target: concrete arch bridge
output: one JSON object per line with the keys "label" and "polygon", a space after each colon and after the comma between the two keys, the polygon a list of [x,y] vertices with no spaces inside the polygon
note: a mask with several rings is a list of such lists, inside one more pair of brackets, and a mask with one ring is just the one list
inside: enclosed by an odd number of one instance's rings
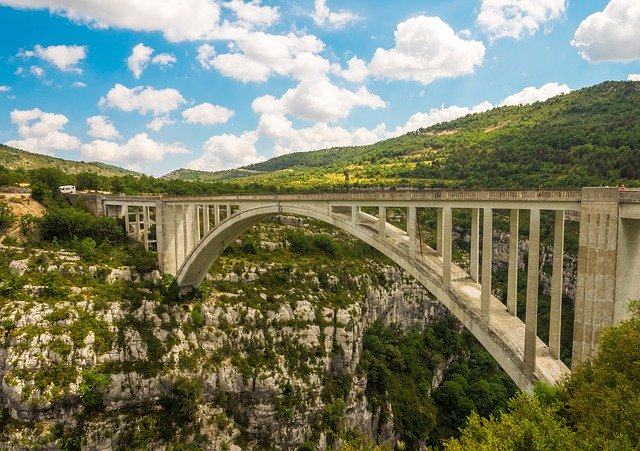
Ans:
{"label": "concrete arch bridge", "polygon": [[[627,317],[627,300],[640,298],[640,191],[620,191],[616,188],[584,188],[576,190],[452,190],[365,191],[338,193],[221,196],[205,197],[85,196],[85,202],[99,214],[124,216],[128,233],[144,242],[147,247],[157,249],[161,271],[174,275],[180,287],[197,287],[218,255],[239,235],[257,223],[278,214],[300,215],[323,221],[347,232],[376,248],[413,276],[453,313],[496,359],[521,389],[531,391],[536,380],[554,384],[570,371],[560,359],[560,345],[565,212],[580,212],[580,233],[572,356],[574,366],[595,352],[602,328],[618,323]],[[517,318],[518,243],[520,212],[529,211],[529,245],[531,250],[540,248],[540,211],[555,211],[549,342],[545,343],[537,335],[539,252],[529,252],[527,265],[526,320]],[[510,225],[507,306],[499,301],[491,292],[492,258],[492,244],[494,210],[509,210]],[[452,261],[453,209],[468,209],[471,215],[470,269],[468,273]],[[437,211],[437,244],[435,250],[418,241],[418,209],[431,208]],[[406,227],[399,228],[386,221],[389,208],[406,210]]]}

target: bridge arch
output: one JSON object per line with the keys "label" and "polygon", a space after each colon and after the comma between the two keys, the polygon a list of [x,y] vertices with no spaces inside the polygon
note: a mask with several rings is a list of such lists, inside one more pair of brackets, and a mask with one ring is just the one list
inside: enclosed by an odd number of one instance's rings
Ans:
{"label": "bridge arch", "polygon": [[[491,323],[482,318],[480,303],[480,285],[467,278],[455,280],[448,287],[444,282],[442,275],[418,258],[412,257],[402,244],[388,240],[372,230],[357,224],[328,210],[277,203],[244,209],[223,221],[210,231],[193,249],[177,271],[176,280],[180,287],[198,287],[211,266],[223,250],[240,235],[256,224],[278,214],[289,214],[312,218],[332,225],[352,235],[370,245],[388,257],[410,274],[451,311],[493,356],[520,389],[531,392],[536,380],[554,384],[570,371],[561,361],[552,357],[547,346],[537,338],[535,368],[529,367],[523,362],[525,326],[521,320],[509,314],[503,304],[493,296],[491,300]],[[463,270],[455,267],[459,273]]]}

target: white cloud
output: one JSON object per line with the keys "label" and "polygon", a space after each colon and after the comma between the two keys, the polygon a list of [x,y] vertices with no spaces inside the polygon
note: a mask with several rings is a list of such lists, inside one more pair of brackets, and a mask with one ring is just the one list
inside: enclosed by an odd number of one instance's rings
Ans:
{"label": "white cloud", "polygon": [[145,133],[139,133],[121,145],[115,142],[100,140],[95,140],[89,143],[81,145],[81,153],[84,160],[95,160],[119,164],[133,164],[143,162],[153,162],[162,161],[167,154],[187,154],[191,152],[181,143],[168,144],[154,141]]}
{"label": "white cloud", "polygon": [[571,42],[572,46],[576,47],[583,58],[593,63],[608,61],[626,62],[640,60],[640,3],[636,0],[611,0],[603,11],[592,14],[582,21],[575,33],[574,38]]}
{"label": "white cloud", "polygon": [[149,62],[152,54],[154,51],[152,48],[148,47],[141,43],[139,43],[132,49],[132,53],[127,59],[127,65],[133,73],[135,78],[139,79],[144,69]]}
{"label": "white cloud", "polygon": [[483,30],[493,39],[509,37],[509,38],[520,39],[526,34],[532,35],[539,30],[540,26],[563,16],[566,8],[566,0],[483,0],[477,22]]}
{"label": "white cloud", "polygon": [[22,139],[9,141],[7,145],[34,152],[46,154],[54,150],[69,150],[79,148],[81,143],[78,138],[64,133],[64,126],[68,123],[68,119],[65,115],[53,113],[45,112],[37,108],[30,110],[13,110],[10,114],[11,122],[18,127],[18,133]]}
{"label": "white cloud", "polygon": [[343,28],[350,23],[360,20],[360,17],[356,13],[347,10],[331,11],[329,7],[326,4],[326,0],[315,0],[315,8],[312,17],[316,25],[318,26],[337,29]]}
{"label": "white cloud", "polygon": [[398,136],[422,128],[426,128],[436,124],[453,120],[474,113],[478,113],[490,110],[494,107],[490,102],[485,101],[471,108],[458,106],[442,107],[438,109],[434,108],[427,112],[420,112],[413,114],[403,126],[399,126],[387,136]]}
{"label": "white cloud", "polygon": [[361,83],[366,79],[369,74],[369,70],[365,61],[355,56],[348,61],[348,68],[344,70],[338,65],[332,68],[332,72],[349,81],[357,83]]}
{"label": "white cloud", "polygon": [[363,127],[351,131],[339,126],[332,126],[325,123],[318,123],[310,127],[298,129],[294,128],[292,122],[282,115],[274,114],[262,114],[257,129],[258,136],[274,140],[274,151],[276,155],[294,152],[300,152],[341,146],[362,145],[374,143],[386,137],[386,126],[382,123],[372,131]]}
{"label": "white cloud", "polygon": [[143,44],[139,43],[132,49],[132,53],[127,59],[127,64],[129,68],[133,73],[135,78],[138,80],[149,63],[161,65],[171,65],[176,62],[176,58],[174,55],[165,53],[159,54],[152,58],[152,54],[154,53],[154,49]]}
{"label": "white cloud", "polygon": [[4,85],[0,85],[0,93],[4,93],[10,91],[11,89],[11,87]]}
{"label": "white cloud", "polygon": [[169,66],[175,64],[177,60],[175,56],[175,55],[172,54],[162,53],[155,56],[151,59],[151,63],[163,66]]}
{"label": "white cloud", "polygon": [[640,81],[640,74],[629,74],[627,78],[627,81]]}
{"label": "white cloud", "polygon": [[324,48],[324,43],[313,35],[298,35],[291,33],[284,35],[274,35],[261,32],[251,32],[237,38],[232,45],[232,52],[215,56],[210,63],[224,75],[244,82],[253,81],[261,82],[267,80],[271,74],[290,75],[299,80],[322,76],[329,71],[330,65],[327,60],[318,55]]}
{"label": "white cloud", "polygon": [[79,81],[72,83],[72,86],[76,88],[86,88],[87,86],[87,84],[83,82]]}
{"label": "white cloud", "polygon": [[147,122],[146,127],[157,132],[162,128],[167,125],[170,125],[175,124],[175,120],[172,119],[166,116],[162,116],[160,117],[156,117],[148,123]]}
{"label": "white cloud", "polygon": [[214,0],[93,0],[89,1],[73,0],[0,0],[0,4],[22,9],[48,9],[50,13],[66,17],[76,22],[99,28],[113,27],[148,32],[160,30],[169,41],[197,40],[202,38],[216,28],[220,15],[218,2]]}
{"label": "white cloud", "polygon": [[106,139],[115,139],[120,137],[119,133],[111,121],[105,116],[100,115],[88,117],[87,120],[87,124],[89,127],[87,134],[95,138]]}
{"label": "white cloud", "polygon": [[203,68],[207,69],[211,69],[213,66],[213,60],[216,54],[214,47],[210,45],[205,43],[200,46],[197,51],[197,60]]}
{"label": "white cloud", "polygon": [[225,123],[234,115],[234,111],[225,107],[205,102],[185,110],[182,113],[182,117],[184,118],[185,122],[206,125],[211,125],[221,123]]}
{"label": "white cloud", "polygon": [[261,5],[261,0],[253,0],[245,3],[243,0],[232,0],[222,4],[227,8],[233,11],[236,15],[239,21],[250,27],[255,25],[260,26],[268,26],[277,22],[279,18],[279,11],[277,6],[272,7]]}
{"label": "white cloud", "polygon": [[505,98],[500,105],[502,106],[525,105],[545,101],[553,97],[571,92],[571,89],[565,84],[560,85],[560,84],[554,82],[552,83],[547,83],[539,88],[533,87],[527,87],[519,92]]}
{"label": "white cloud", "polygon": [[283,96],[279,99],[269,95],[260,97],[254,100],[252,107],[255,112],[260,113],[291,114],[300,118],[323,122],[332,122],[347,117],[354,107],[368,107],[374,109],[385,108],[386,104],[380,97],[368,91],[366,87],[361,87],[355,92],[335,85],[325,79],[320,81],[308,82],[301,82],[297,87],[287,90]]}
{"label": "white cloud", "polygon": [[77,45],[66,46],[64,45],[58,45],[43,47],[40,45],[36,45],[33,50],[21,51],[17,56],[30,57],[36,57],[51,63],[59,69],[66,72],[72,71],[78,73],[83,71],[75,66],[86,58],[86,47]]}
{"label": "white cloud", "polygon": [[44,69],[38,66],[31,66],[30,69],[30,73],[34,75],[39,78],[43,78],[45,76],[45,72]]}
{"label": "white cloud", "polygon": [[418,16],[399,23],[394,34],[396,47],[388,50],[380,48],[376,50],[369,67],[370,72],[377,77],[405,80],[414,80],[427,85],[438,78],[450,78],[473,73],[476,66],[482,64],[485,52],[485,48],[481,41],[465,40],[456,35],[451,27],[437,17]]}
{"label": "white cloud", "polygon": [[136,111],[144,115],[151,111],[155,115],[160,115],[168,113],[178,108],[185,101],[180,92],[174,89],[163,89],[157,90],[150,86],[139,86],[130,89],[120,84],[116,84],[113,88],[110,89],[106,96],[101,98],[98,105],[101,107],[108,107],[117,108],[127,112]]}
{"label": "white cloud", "polygon": [[228,169],[264,161],[264,157],[257,155],[255,144],[258,138],[256,132],[255,131],[245,132],[240,135],[226,134],[213,136],[207,140],[203,146],[203,155],[199,158],[189,163],[186,168],[198,170],[207,170],[211,171]]}

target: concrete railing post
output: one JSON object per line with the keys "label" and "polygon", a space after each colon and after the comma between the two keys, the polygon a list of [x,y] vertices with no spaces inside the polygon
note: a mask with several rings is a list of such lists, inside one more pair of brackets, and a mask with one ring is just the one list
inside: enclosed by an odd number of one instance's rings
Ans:
{"label": "concrete railing post", "polygon": [[531,369],[535,369],[536,357],[537,329],[538,291],[539,259],[540,229],[540,209],[531,209],[530,214],[529,253],[528,258],[527,292],[526,301],[525,336],[524,361]]}
{"label": "concrete railing post", "polygon": [[507,306],[508,310],[513,316],[517,316],[518,288],[518,275],[519,233],[519,210],[513,208],[510,212],[510,224],[509,247],[508,281],[507,292]]}

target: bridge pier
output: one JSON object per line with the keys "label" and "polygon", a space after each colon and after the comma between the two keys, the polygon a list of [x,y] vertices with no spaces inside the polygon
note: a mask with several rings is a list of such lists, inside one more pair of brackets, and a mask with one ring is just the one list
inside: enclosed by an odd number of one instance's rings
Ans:
{"label": "bridge pier", "polygon": [[492,248],[493,220],[493,212],[491,208],[485,207],[483,213],[483,229],[482,264],[481,293],[481,314],[484,320],[488,323],[490,322],[492,278]]}
{"label": "bridge pier", "polygon": [[539,255],[540,233],[540,210],[536,208],[530,210],[530,228],[527,276],[526,311],[525,330],[524,363],[534,370],[536,362],[537,327],[538,294],[539,272]]}
{"label": "bridge pier", "polygon": [[509,246],[508,278],[507,291],[507,309],[513,316],[517,316],[518,292],[518,267],[519,245],[519,209],[510,209],[510,223]]}
{"label": "bridge pier", "polygon": [[471,225],[470,230],[471,234],[470,243],[470,277],[475,282],[479,282],[479,267],[480,249],[479,245],[480,241],[479,237],[480,235],[480,208],[471,208]]}
{"label": "bridge pier", "polygon": [[552,276],[551,289],[550,319],[549,336],[549,347],[551,355],[556,358],[560,358],[561,332],[562,299],[563,285],[563,277],[564,269],[563,265],[564,249],[564,217],[565,213],[562,209],[555,212]]}

